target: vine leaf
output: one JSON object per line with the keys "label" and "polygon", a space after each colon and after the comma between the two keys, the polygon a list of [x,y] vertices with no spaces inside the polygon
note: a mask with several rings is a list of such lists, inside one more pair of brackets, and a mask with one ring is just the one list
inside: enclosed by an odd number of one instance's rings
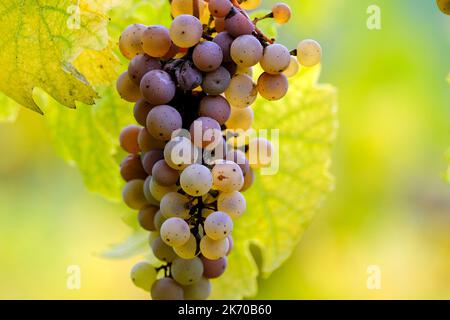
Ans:
{"label": "vine leaf", "polygon": [[38,87],[47,92],[64,106],[75,108],[75,102],[80,101],[87,104],[93,104],[97,94],[84,75],[77,70],[71,62],[85,49],[100,50],[106,47],[108,42],[107,29],[107,17],[101,9],[105,9],[105,5],[99,5],[100,1],[78,0],[5,0],[0,3],[0,64],[2,71],[0,75],[0,90],[19,104],[38,112],[43,113],[33,99],[33,89]]}

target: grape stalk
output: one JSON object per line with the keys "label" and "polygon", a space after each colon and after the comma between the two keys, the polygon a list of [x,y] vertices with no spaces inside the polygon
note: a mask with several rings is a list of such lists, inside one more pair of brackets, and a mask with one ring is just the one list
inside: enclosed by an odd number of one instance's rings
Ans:
{"label": "grape stalk", "polygon": [[[123,189],[123,200],[128,207],[138,211],[137,219],[141,227],[150,232],[150,247],[155,257],[161,261],[161,265],[154,266],[143,260],[131,269],[131,278],[136,286],[150,292],[153,300],[200,300],[209,298],[211,290],[211,280],[219,277],[226,271],[228,255],[232,254],[233,242],[232,234],[233,226],[246,211],[246,201],[243,193],[252,186],[256,171],[269,165],[273,150],[270,140],[250,135],[254,114],[251,106],[259,95],[270,101],[282,99],[288,92],[288,78],[296,75],[300,67],[311,67],[321,62],[322,52],[320,44],[312,39],[302,40],[294,51],[269,38],[256,26],[260,20],[272,19],[279,24],[287,23],[291,17],[291,9],[286,3],[277,3],[267,15],[251,20],[246,10],[254,10],[261,4],[261,0],[171,0],[172,26],[132,24],[124,30],[119,40],[119,48],[124,57],[130,60],[127,70],[117,80],[117,91],[125,101],[135,103],[133,111],[137,124],[131,124],[122,129],[119,139],[121,146],[128,154],[120,164],[120,173],[126,183]],[[254,68],[258,63],[263,71],[254,83]],[[265,150],[270,160],[262,159],[261,150]]]}

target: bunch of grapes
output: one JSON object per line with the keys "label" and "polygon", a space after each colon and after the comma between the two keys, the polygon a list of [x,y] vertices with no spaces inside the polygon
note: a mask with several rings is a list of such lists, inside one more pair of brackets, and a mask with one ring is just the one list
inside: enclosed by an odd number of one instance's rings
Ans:
{"label": "bunch of grapes", "polygon": [[[266,149],[269,159],[273,151],[270,141],[245,134],[251,129],[254,114],[251,105],[259,95],[268,100],[280,100],[288,91],[288,77],[295,75],[301,65],[309,67],[318,64],[321,58],[321,46],[314,40],[303,40],[293,52],[265,36],[257,27],[258,20],[272,19],[281,24],[288,22],[291,15],[289,5],[277,3],[266,16],[251,21],[245,9],[252,10],[260,4],[261,0],[171,0],[171,11],[173,21],[170,28],[159,25],[148,26],[135,24],[126,28],[119,41],[120,52],[130,60],[128,70],[117,79],[117,90],[124,100],[135,103],[134,116],[138,124],[124,127],[120,135],[120,144],[129,155],[121,162],[120,171],[126,184],[123,190],[123,201],[131,208],[139,211],[137,218],[141,227],[150,232],[150,246],[155,257],[161,261],[161,265],[155,267],[146,262],[140,262],[132,268],[131,277],[135,285],[150,292],[153,299],[207,299],[211,290],[210,280],[221,276],[227,267],[227,257],[233,249],[232,228],[246,210],[246,200],[242,193],[253,184],[255,170],[268,165],[259,155]],[[263,71],[255,84],[253,78],[253,67],[259,63]]]}

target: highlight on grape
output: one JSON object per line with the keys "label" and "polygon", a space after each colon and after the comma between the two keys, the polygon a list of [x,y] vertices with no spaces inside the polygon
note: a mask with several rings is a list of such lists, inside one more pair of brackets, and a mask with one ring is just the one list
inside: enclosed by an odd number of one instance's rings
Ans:
{"label": "highlight on grape", "polygon": [[[138,211],[137,219],[141,227],[150,232],[149,244],[154,256],[162,263],[156,266],[144,261],[137,264],[131,269],[131,278],[136,286],[150,292],[153,300],[186,300],[207,299],[211,291],[211,280],[219,277],[226,271],[228,255],[233,253],[232,229],[247,209],[243,193],[252,186],[256,171],[266,174],[276,174],[278,167],[278,130],[256,130],[251,130],[255,111],[251,107],[258,95],[270,101],[282,99],[288,92],[288,78],[298,73],[299,66],[312,67],[321,62],[322,50],[319,42],[309,39],[302,40],[294,50],[290,50],[264,34],[258,27],[258,21],[270,19],[279,24],[287,23],[291,17],[291,10],[287,4],[277,3],[265,16],[252,20],[246,10],[257,9],[262,0],[171,0],[172,26],[132,24],[124,30],[119,40],[119,50],[130,61],[128,68],[117,80],[117,91],[124,100],[135,103],[133,113],[138,125],[132,124],[123,128],[119,138],[121,146],[128,154],[120,165],[121,175],[126,183],[123,189],[123,200],[127,206]],[[257,76],[253,69],[258,63],[264,72]]]}

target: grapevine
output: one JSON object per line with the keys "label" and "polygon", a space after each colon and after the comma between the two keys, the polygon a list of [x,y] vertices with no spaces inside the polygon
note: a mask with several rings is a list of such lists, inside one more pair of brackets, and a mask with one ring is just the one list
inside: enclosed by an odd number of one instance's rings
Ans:
{"label": "grapevine", "polygon": [[[268,14],[252,20],[246,12],[261,5],[259,0],[171,0],[172,25],[168,28],[160,25],[147,26],[138,24],[127,26],[119,40],[119,50],[130,62],[128,68],[117,80],[117,90],[124,101],[135,103],[133,111],[137,123],[123,128],[119,138],[121,147],[129,154],[120,164],[120,172],[126,183],[123,189],[123,200],[127,206],[138,211],[137,219],[141,227],[150,232],[150,248],[163,265],[154,266],[147,262],[139,262],[131,269],[131,278],[136,286],[150,292],[154,300],[208,299],[211,289],[211,280],[220,276],[226,271],[227,257],[233,249],[232,229],[247,209],[243,192],[251,187],[255,176],[253,171],[269,166],[273,148],[268,139],[252,136],[251,131],[254,111],[251,106],[259,95],[270,101],[282,99],[288,92],[288,78],[298,73],[299,65],[311,67],[321,62],[322,50],[318,42],[309,39],[301,41],[295,50],[290,50],[265,35],[256,25],[263,19],[271,19],[280,24],[288,23],[292,15],[288,4],[276,3]],[[255,84],[253,79],[254,67],[259,63],[263,71]],[[269,160],[263,158],[264,150]]]}

